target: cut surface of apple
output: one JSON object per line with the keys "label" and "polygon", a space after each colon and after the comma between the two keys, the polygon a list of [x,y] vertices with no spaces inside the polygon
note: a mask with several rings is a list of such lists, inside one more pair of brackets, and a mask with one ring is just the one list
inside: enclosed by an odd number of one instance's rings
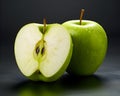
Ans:
{"label": "cut surface of apple", "polygon": [[48,24],[46,27],[46,31],[43,33],[42,31],[44,26],[41,24],[34,23],[30,23],[21,28],[21,29],[18,33],[15,42],[15,47],[14,45],[15,51],[15,57],[19,68],[23,74],[33,80],[51,81],[54,81],[60,77],[65,71],[70,61],[72,53],[72,41],[70,36],[66,29],[59,24]]}

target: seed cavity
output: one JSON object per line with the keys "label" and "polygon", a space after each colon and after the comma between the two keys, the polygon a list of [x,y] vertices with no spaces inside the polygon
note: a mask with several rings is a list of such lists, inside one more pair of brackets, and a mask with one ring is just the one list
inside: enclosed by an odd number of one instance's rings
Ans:
{"label": "seed cavity", "polygon": [[43,41],[43,38],[37,42],[35,46],[34,53],[33,54],[36,60],[40,63],[42,61],[40,60],[45,58],[46,50],[46,43],[44,39]]}

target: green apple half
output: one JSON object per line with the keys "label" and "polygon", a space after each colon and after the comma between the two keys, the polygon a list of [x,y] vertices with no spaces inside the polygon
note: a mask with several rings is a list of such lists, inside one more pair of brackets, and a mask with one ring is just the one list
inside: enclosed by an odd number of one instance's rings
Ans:
{"label": "green apple half", "polygon": [[46,31],[43,33],[42,31],[44,26],[42,25],[44,24],[30,23],[21,28],[21,29],[18,33],[15,42],[14,51],[15,49],[15,56],[17,63],[18,66],[22,73],[30,79],[36,81],[38,81],[39,80],[48,82],[57,80],[65,71],[69,63],[71,58],[73,45],[72,44],[72,40],[69,34],[65,28],[62,25],[58,24],[50,24],[46,25]]}
{"label": "green apple half", "polygon": [[107,37],[105,32],[101,25],[93,21],[87,20],[82,20],[82,24],[80,26],[80,20],[71,20],[64,23],[63,24],[63,25],[68,31],[71,34],[74,46],[73,47],[73,53],[72,57],[71,62],[68,67],[68,72],[73,74],[80,75],[90,75],[94,73],[102,63],[105,57],[106,52],[107,48]]}

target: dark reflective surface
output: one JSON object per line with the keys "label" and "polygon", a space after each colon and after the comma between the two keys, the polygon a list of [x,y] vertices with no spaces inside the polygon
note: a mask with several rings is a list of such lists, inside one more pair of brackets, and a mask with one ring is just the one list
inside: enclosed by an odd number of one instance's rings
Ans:
{"label": "dark reflective surface", "polygon": [[112,73],[112,74],[107,72],[105,73],[98,72],[94,75],[83,77],[79,77],[73,76],[66,74],[65,74],[58,80],[54,82],[48,83],[43,82],[39,81],[40,82],[34,82],[29,80],[25,78],[24,78],[21,74],[19,78],[13,77],[2,78],[3,80],[4,81],[0,80],[0,84],[2,89],[1,92],[1,96],[96,96],[97,93],[97,96],[120,96],[118,95],[120,92],[120,72]]}
{"label": "dark reflective surface", "polygon": [[28,85],[30,89],[30,85],[31,87],[35,87],[39,88],[41,85],[41,89],[43,86],[43,88],[45,87],[49,89],[50,89],[49,86],[51,86],[51,90],[56,90],[57,88],[68,89],[74,89],[72,90],[81,89],[86,89],[86,88],[88,89],[100,87],[102,85],[102,81],[100,77],[93,75],[92,76],[80,77],[71,76],[67,74],[63,75],[60,79],[56,81],[51,83],[39,82],[35,82],[28,80],[25,81],[20,83],[19,84],[15,86],[15,90],[16,88],[19,89],[19,88],[22,89],[26,87],[26,89]]}
{"label": "dark reflective surface", "polygon": [[89,90],[89,91],[92,90],[96,90],[102,87],[103,86],[103,82],[101,77],[95,75],[84,77],[79,77],[71,76],[67,74],[64,75],[60,78],[60,79],[56,81],[51,83],[39,82],[34,82],[29,80],[25,80],[25,79],[21,81],[16,83],[16,84],[11,85],[5,90],[9,90],[12,94],[13,93],[17,92],[16,93],[15,95],[24,96],[62,96],[66,94],[66,95],[70,93],[68,92],[73,92],[75,94],[76,91]]}

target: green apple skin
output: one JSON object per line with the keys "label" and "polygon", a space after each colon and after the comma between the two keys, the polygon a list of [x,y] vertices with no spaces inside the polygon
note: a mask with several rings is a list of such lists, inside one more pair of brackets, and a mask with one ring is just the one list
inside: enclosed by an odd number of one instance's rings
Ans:
{"label": "green apple skin", "polygon": [[[32,51],[34,51],[34,48],[38,41],[37,39],[41,39],[40,35],[41,36],[42,36],[43,24],[33,23],[29,23],[31,24],[28,24],[22,27],[18,33],[16,37],[14,48],[15,52],[15,58],[18,66],[20,70],[23,74],[25,76],[34,81],[38,81],[51,82],[55,81],[61,77],[63,75],[67,68],[72,56],[72,52],[73,48],[72,40],[70,35],[65,28],[61,25],[56,23],[57,24],[47,24],[46,27],[46,32],[44,34],[46,35],[47,34],[49,38],[49,30],[50,30],[57,32],[57,30],[59,29],[64,31],[63,34],[65,34],[67,38],[69,43],[68,52],[62,65],[53,75],[49,76],[48,77],[41,73],[40,70],[41,72],[40,68],[37,68],[40,66],[40,62],[42,62],[42,60],[46,59],[47,55],[48,55],[47,52],[45,54],[46,56],[42,58],[40,57],[36,58],[35,56],[30,56],[31,60],[27,60],[30,61],[30,62],[24,64],[24,62],[22,61],[26,60],[27,56],[29,57],[29,52],[23,52],[22,54],[23,56],[20,57],[20,55],[22,51],[22,49],[26,48],[26,46],[24,43],[25,41],[23,40],[27,40],[28,47],[28,51],[30,48],[30,51],[32,47]],[[33,64],[27,65],[31,62],[33,62]],[[25,34],[26,34],[27,33],[27,36],[21,36]],[[33,53],[35,52],[32,52],[31,51],[30,55]],[[56,65],[53,65],[53,67],[56,67]],[[31,43],[33,46],[30,46],[30,44]],[[53,37],[58,38],[54,36],[56,36],[57,35],[53,36]],[[47,64],[49,65],[49,60]],[[28,55],[23,55],[25,54],[23,53],[27,54]],[[22,58],[21,62],[19,59],[21,59]],[[60,35],[62,32],[61,30]],[[48,68],[51,69],[52,71],[52,68]],[[55,57],[58,58],[60,57]],[[23,64],[20,63],[22,62]],[[57,29],[55,28],[59,28]],[[28,32],[26,32],[27,30]],[[54,38],[53,39],[54,42]],[[29,45],[30,47],[29,49]],[[20,51],[21,51],[20,53],[19,51]],[[34,33],[35,32],[37,33]],[[31,35],[32,34],[34,35]],[[58,36],[59,38],[59,35]]]}
{"label": "green apple skin", "polygon": [[82,20],[82,24],[80,26],[79,20],[69,20],[71,21],[67,21],[62,24],[68,31],[71,35],[73,42],[73,53],[72,58],[67,70],[69,73],[77,75],[84,75],[82,76],[92,75],[99,67],[102,63],[105,57],[107,49],[107,36],[105,31],[101,25],[93,21],[87,20]]}

